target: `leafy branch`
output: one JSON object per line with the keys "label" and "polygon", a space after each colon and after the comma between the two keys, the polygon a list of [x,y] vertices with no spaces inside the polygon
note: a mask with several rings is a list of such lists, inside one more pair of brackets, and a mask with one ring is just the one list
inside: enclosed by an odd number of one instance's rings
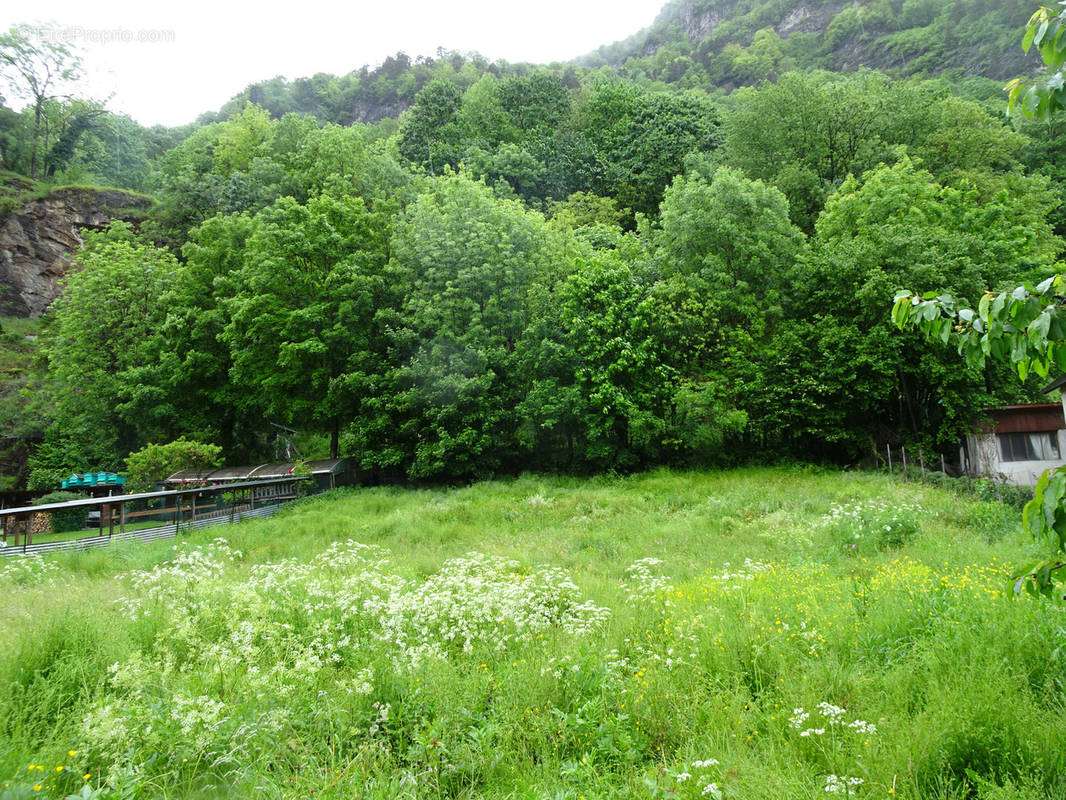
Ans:
{"label": "leafy branch", "polygon": [[1019,78],[1012,81],[1005,87],[1008,94],[1008,113],[1013,113],[1020,100],[1020,110],[1029,119],[1048,120],[1055,111],[1066,107],[1064,67],[1066,63],[1066,23],[1062,14],[1066,2],[1060,2],[1057,8],[1041,7],[1030,18],[1021,44],[1027,54],[1034,45],[1040,54],[1048,70],[1047,74],[1032,82]]}
{"label": "leafy branch", "polygon": [[1007,292],[985,292],[976,310],[960,304],[950,294],[901,292],[896,295],[892,311],[892,320],[901,330],[911,324],[932,339],[947,343],[954,338],[959,353],[972,366],[982,367],[987,359],[1006,360],[1013,364],[1024,381],[1031,372],[1045,378],[1054,368],[1066,372],[1066,276],[1057,275],[1034,286],[1025,284]]}
{"label": "leafy branch", "polygon": [[[960,354],[971,365],[982,366],[988,358],[1010,361],[1023,381],[1031,372],[1046,378],[1053,368],[1066,373],[1066,276],[1056,275],[1034,287],[1028,284],[1003,292],[985,292],[976,310],[957,303],[951,295],[930,292],[920,295],[908,292],[897,293],[892,310],[892,318],[898,329],[916,328],[929,338],[946,344],[954,339]],[[1011,579],[1014,592],[1059,598],[1056,584],[1065,583],[1062,570],[1066,565],[1058,556],[1066,552],[1066,468],[1047,470],[1040,476],[1032,499],[1023,509],[1023,523],[1028,533],[1052,546],[1055,556],[1016,569]]]}

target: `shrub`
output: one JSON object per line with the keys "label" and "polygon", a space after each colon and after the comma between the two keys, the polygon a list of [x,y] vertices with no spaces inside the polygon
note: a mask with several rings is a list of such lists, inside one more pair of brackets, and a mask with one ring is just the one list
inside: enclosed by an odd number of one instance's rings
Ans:
{"label": "shrub", "polygon": [[152,489],[155,484],[165,479],[176,472],[187,469],[205,470],[219,466],[222,462],[220,446],[191,441],[181,438],[164,445],[150,444],[138,451],[129,455],[126,460],[127,474],[131,491],[147,491]]}
{"label": "shrub", "polygon": [[[52,531],[56,533],[81,530],[85,525],[88,510],[84,507],[76,507],[71,509],[54,510],[49,513]],[[32,502],[35,506],[86,499],[86,495],[62,491],[56,491],[40,497]]]}
{"label": "shrub", "polygon": [[900,548],[921,531],[918,520],[923,512],[918,506],[906,503],[892,504],[878,499],[859,503],[833,504],[828,514],[823,517],[823,524],[833,532],[844,552],[855,553]]}

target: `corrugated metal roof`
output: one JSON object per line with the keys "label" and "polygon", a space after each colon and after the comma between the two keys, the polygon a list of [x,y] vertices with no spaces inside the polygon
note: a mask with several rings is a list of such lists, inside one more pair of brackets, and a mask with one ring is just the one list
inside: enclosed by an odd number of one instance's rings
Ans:
{"label": "corrugated metal roof", "polygon": [[1054,404],[1034,404],[1016,405],[985,409],[986,419],[979,423],[978,430],[982,433],[1015,433],[1052,431],[1066,428],[1066,422],[1062,405],[1054,402]]}
{"label": "corrugated metal roof", "polygon": [[295,461],[261,464],[253,466],[226,467],[210,471],[194,470],[181,470],[168,477],[164,483],[209,482],[224,482],[254,479],[283,478],[292,475],[294,470],[302,463],[308,466],[312,475],[333,474],[341,474],[350,468],[350,459],[335,459],[315,460],[304,462]]}
{"label": "corrugated metal roof", "polygon": [[[0,509],[0,516],[7,516],[22,513],[35,513],[74,507],[84,507],[114,505],[135,501],[194,494],[202,490],[202,488],[190,488],[155,492],[115,495],[106,497],[77,500],[23,507]],[[235,483],[232,488],[251,488],[259,486],[286,483],[285,479],[275,480],[269,480],[265,479],[261,481],[241,482]],[[228,485],[225,490],[229,491]]]}

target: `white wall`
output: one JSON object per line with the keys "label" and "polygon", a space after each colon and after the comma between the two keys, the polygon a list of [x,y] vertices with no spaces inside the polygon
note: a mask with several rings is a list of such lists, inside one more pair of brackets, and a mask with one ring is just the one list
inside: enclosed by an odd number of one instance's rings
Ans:
{"label": "white wall", "polygon": [[[970,459],[970,469],[972,474],[997,479],[1013,485],[1035,485],[1041,473],[1048,469],[1066,464],[1066,460],[1032,461],[1001,461],[999,443],[995,434],[967,435],[967,448]],[[1060,456],[1066,453],[1066,431],[1060,430],[1056,432]]]}

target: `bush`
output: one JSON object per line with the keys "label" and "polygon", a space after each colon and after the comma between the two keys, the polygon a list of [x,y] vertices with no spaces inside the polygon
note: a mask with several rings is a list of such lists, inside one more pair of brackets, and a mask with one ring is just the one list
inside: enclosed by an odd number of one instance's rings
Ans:
{"label": "bush", "polygon": [[204,471],[217,467],[222,463],[220,446],[187,440],[182,437],[167,444],[150,444],[138,451],[130,454],[126,459],[127,475],[131,491],[150,491],[154,486],[176,472],[187,469]]}
{"label": "bush", "polygon": [[1014,507],[1020,510],[1033,498],[1033,488],[1026,486],[1017,486],[987,479],[976,479],[973,483],[973,490],[978,499],[985,501],[998,501]]}
{"label": "bush", "polygon": [[[57,533],[81,530],[85,525],[88,510],[84,507],[73,508],[48,512],[51,519],[51,527],[53,532]],[[32,501],[34,506],[67,502],[77,500],[86,499],[86,495],[62,491],[57,491],[45,495]]]}
{"label": "bush", "polygon": [[823,525],[830,529],[843,551],[849,553],[869,553],[874,551],[900,548],[920,532],[921,508],[907,503],[889,503],[880,499],[843,505],[833,504],[828,514],[823,517]]}

